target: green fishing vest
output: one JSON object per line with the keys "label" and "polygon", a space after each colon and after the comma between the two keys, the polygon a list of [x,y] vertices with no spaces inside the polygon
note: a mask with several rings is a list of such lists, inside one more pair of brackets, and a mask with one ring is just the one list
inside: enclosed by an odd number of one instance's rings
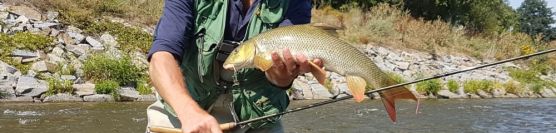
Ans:
{"label": "green fishing vest", "polygon": [[[192,97],[202,108],[207,109],[216,101],[217,97],[225,91],[231,92],[233,96],[233,101],[234,109],[240,121],[243,121],[284,111],[290,102],[285,90],[280,89],[270,84],[266,78],[265,73],[254,69],[241,69],[234,75],[240,83],[229,88],[224,88],[220,86],[218,81],[220,76],[218,72],[223,67],[219,64],[215,64],[215,58],[217,51],[218,44],[223,41],[229,1],[225,0],[197,0],[195,4],[196,13],[194,17],[195,19],[195,35],[194,46],[188,48],[184,54],[181,65],[181,69],[185,79],[189,92]],[[246,39],[250,38],[266,30],[278,27],[279,23],[284,20],[288,5],[288,0],[261,0],[258,5],[252,5],[256,8],[246,30]],[[281,118],[276,118],[265,120],[253,123],[248,126],[255,128],[266,127],[270,127]],[[167,104],[166,108],[173,112]]]}

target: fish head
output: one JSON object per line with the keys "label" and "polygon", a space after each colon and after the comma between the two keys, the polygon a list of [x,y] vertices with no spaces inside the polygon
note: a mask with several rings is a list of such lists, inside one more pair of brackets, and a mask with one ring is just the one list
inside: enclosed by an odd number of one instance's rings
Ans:
{"label": "fish head", "polygon": [[247,41],[242,43],[242,44],[232,51],[224,63],[223,66],[224,69],[232,70],[236,69],[234,70],[245,68],[250,68],[254,67],[253,62],[253,60],[256,54],[256,48],[255,43],[250,41]]}

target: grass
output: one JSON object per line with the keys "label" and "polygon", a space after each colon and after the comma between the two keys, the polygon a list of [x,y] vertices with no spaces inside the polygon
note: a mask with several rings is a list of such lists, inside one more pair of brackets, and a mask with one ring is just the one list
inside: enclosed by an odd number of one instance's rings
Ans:
{"label": "grass", "polygon": [[509,81],[503,84],[503,85],[505,89],[507,92],[508,93],[517,94],[515,95],[520,95],[524,93],[525,91],[525,87],[521,84],[519,82],[513,81]]}
{"label": "grass", "polygon": [[112,95],[113,98],[117,101],[119,101],[119,94],[117,90],[120,88],[119,83],[115,81],[109,80],[104,80],[97,82],[97,84],[95,86],[95,92],[98,94],[108,94]]}
{"label": "grass", "polygon": [[31,64],[25,63],[27,64],[22,64],[19,60],[15,60],[10,56],[13,50],[17,49],[34,51],[39,50],[44,50],[49,47],[54,45],[52,38],[40,35],[33,34],[28,32],[19,32],[12,35],[8,35],[0,32],[0,60],[6,63],[15,67],[25,75],[30,68]]}
{"label": "grass", "polygon": [[536,93],[540,93],[544,87],[548,86],[552,87],[556,87],[556,83],[555,81],[545,80],[541,79],[539,76],[540,73],[538,69],[521,69],[511,68],[509,69],[508,69],[510,76],[511,77],[516,80],[528,86],[528,89]]}
{"label": "grass", "polygon": [[88,27],[84,31],[90,34],[97,34],[105,32],[108,32],[116,37],[116,40],[123,51],[127,53],[138,50],[146,54],[150,48],[153,39],[151,35],[145,32],[138,28],[134,27],[129,27],[124,25],[120,23],[105,21],[101,21],[93,23]]}
{"label": "grass", "polygon": [[84,78],[97,82],[107,80],[112,80],[116,82],[120,85],[125,85],[137,82],[142,77],[143,73],[138,67],[133,65],[129,57],[124,57],[121,59],[116,59],[104,54],[96,54],[88,58],[84,63],[84,68],[83,66],[84,74]]}
{"label": "grass", "polygon": [[464,83],[464,92],[468,93],[475,94],[479,91],[477,90],[482,90],[491,93],[494,88],[494,83],[493,81],[485,80],[469,80]]}
{"label": "grass", "polygon": [[458,93],[459,84],[456,82],[458,81],[456,81],[452,79],[453,80],[448,80],[447,85],[449,91],[454,93]]}
{"label": "grass", "polygon": [[439,79],[432,79],[434,80],[429,80],[417,83],[416,86],[416,90],[419,92],[424,92],[428,94],[429,95],[437,95],[438,91],[440,91],[441,87],[441,83]]}
{"label": "grass", "polygon": [[521,47],[529,46],[535,49],[542,47],[546,44],[535,45],[529,36],[522,33],[505,31],[495,35],[489,36],[478,34],[467,34],[464,27],[452,25],[441,20],[429,21],[411,17],[408,12],[385,4],[379,4],[378,6],[371,8],[371,11],[365,12],[357,8],[349,8],[344,11],[341,11],[330,8],[324,8],[321,10],[313,10],[312,22],[323,23],[344,28],[339,33],[340,37],[345,40],[354,44],[376,44],[391,47],[412,49],[437,54],[460,54],[467,55],[479,58],[488,58],[503,59],[522,55]]}
{"label": "grass", "polygon": [[74,90],[72,86],[73,84],[73,82],[69,80],[59,80],[54,78],[50,78],[46,81],[48,81],[48,89],[46,93],[48,95],[52,95],[60,93],[73,93]]}
{"label": "grass", "polygon": [[138,91],[140,95],[146,95],[151,94],[153,93],[152,86],[151,87],[149,77],[145,76],[143,77],[138,81],[136,85],[137,89],[137,91]]}

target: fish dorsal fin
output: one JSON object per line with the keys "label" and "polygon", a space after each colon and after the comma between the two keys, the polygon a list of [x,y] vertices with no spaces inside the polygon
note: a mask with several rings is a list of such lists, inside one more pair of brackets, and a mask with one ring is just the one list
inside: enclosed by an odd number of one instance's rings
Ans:
{"label": "fish dorsal fin", "polygon": [[352,94],[356,102],[361,102],[363,99],[364,101],[365,92],[365,88],[367,83],[366,82],[363,78],[356,76],[349,76],[349,74],[346,78],[347,83],[348,87]]}
{"label": "fish dorsal fin", "polygon": [[326,80],[326,71],[324,69],[310,61],[309,62],[311,69],[310,71],[317,80],[319,83],[324,85]]}
{"label": "fish dorsal fin", "polygon": [[329,25],[324,23],[314,23],[312,24],[311,25],[311,26],[316,27],[324,31],[325,31],[331,35],[338,37],[336,36],[338,36],[338,32],[337,31],[342,29],[342,28],[334,26]]}
{"label": "fish dorsal fin", "polygon": [[417,101],[417,109],[418,111],[419,102],[415,95],[408,89],[402,86],[395,88],[379,92],[380,96],[381,94],[382,101],[389,116],[391,120],[395,123],[396,121],[396,117],[395,100],[400,99],[411,99]]}

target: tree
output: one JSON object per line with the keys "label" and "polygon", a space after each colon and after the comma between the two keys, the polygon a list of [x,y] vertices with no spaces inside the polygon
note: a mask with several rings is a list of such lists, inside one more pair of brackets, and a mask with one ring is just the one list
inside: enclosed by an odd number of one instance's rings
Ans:
{"label": "tree", "polygon": [[555,23],[555,20],[551,17],[555,14],[551,10],[547,5],[546,1],[542,0],[525,0],[522,4],[518,9],[518,12],[520,16],[519,20],[520,24],[520,30],[534,38],[539,35],[543,35],[542,36],[543,41],[548,41],[552,39],[556,38],[556,33],[554,29],[549,25]]}

